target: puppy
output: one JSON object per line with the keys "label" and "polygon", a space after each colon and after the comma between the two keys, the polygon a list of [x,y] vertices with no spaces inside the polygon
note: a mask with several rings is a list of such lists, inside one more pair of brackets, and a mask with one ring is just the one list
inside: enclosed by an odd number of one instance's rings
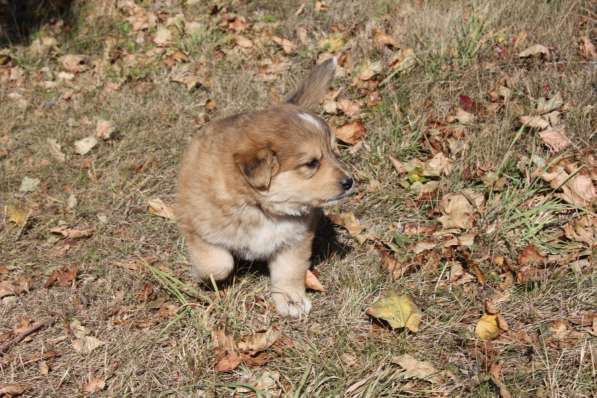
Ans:
{"label": "puppy", "polygon": [[184,156],[179,174],[177,200],[177,218],[186,242],[194,278],[220,281],[228,277],[233,270],[235,257],[251,260],[267,260],[270,272],[272,298],[278,312],[285,316],[299,317],[310,312],[311,304],[305,293],[305,274],[310,265],[312,242],[322,207],[336,203],[350,195],[354,189],[353,178],[335,155],[335,140],[327,124],[319,117],[307,110],[320,104],[334,75],[336,60],[332,59],[317,66],[285,103],[260,111],[244,113],[212,122],[194,137]]}

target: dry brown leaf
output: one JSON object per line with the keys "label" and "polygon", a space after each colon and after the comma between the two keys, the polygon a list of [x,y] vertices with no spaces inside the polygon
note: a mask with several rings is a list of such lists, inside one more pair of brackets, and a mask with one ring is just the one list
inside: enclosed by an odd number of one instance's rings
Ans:
{"label": "dry brown leaf", "polygon": [[591,203],[597,198],[597,193],[591,177],[581,172],[571,177],[571,174],[578,172],[576,170],[569,172],[561,165],[557,165],[544,172],[541,174],[541,178],[548,182],[553,189],[562,189],[563,193],[557,195],[569,203],[582,207],[590,207]]}
{"label": "dry brown leaf", "polygon": [[79,239],[91,237],[96,230],[93,228],[86,228],[82,229],[70,228],[63,226],[54,227],[49,229],[49,232],[61,235],[65,238],[70,239]]}
{"label": "dry brown leaf", "polygon": [[415,66],[417,62],[415,54],[413,48],[407,48],[405,49],[401,49],[396,56],[392,58],[390,62],[390,66],[394,74],[397,72],[406,72],[410,70]]}
{"label": "dry brown leaf", "polygon": [[383,64],[379,61],[372,62],[370,61],[366,61],[361,68],[358,78],[359,80],[366,81],[370,80],[377,75],[383,70]]}
{"label": "dry brown leaf", "polygon": [[31,387],[25,384],[9,383],[0,383],[0,396],[8,397],[15,397],[21,395]]}
{"label": "dry brown leaf", "polygon": [[105,383],[105,379],[101,377],[95,376],[91,376],[85,384],[83,384],[82,388],[85,393],[89,394],[93,394],[98,392],[104,389],[106,385]]}
{"label": "dry brown leaf", "polygon": [[239,351],[253,356],[258,353],[266,350],[270,348],[276,341],[280,336],[280,332],[276,330],[272,329],[267,330],[262,332],[258,332],[240,341],[237,345]]}
{"label": "dry brown leaf", "polygon": [[391,162],[395,170],[400,174],[402,174],[407,173],[407,169],[405,167],[402,162],[391,156],[389,156]]}
{"label": "dry brown leaf", "polygon": [[490,365],[489,373],[491,378],[493,382],[499,390],[500,398],[511,398],[512,396],[503,382],[501,376],[501,372],[502,366],[500,362],[495,362]]}
{"label": "dry brown leaf", "polygon": [[416,254],[418,254],[432,249],[436,247],[437,245],[438,244],[432,241],[418,241],[412,248],[411,250]]}
{"label": "dry brown leaf", "polygon": [[470,124],[474,122],[476,118],[475,117],[472,113],[468,112],[461,108],[458,108],[454,117],[455,120],[462,124]]}
{"label": "dry brown leaf", "polygon": [[547,58],[549,58],[550,54],[550,49],[540,44],[536,44],[526,49],[518,54],[518,57],[522,58],[526,58],[534,56],[543,56]]}
{"label": "dry brown leaf", "polygon": [[453,166],[453,161],[446,156],[441,152],[439,152],[431,159],[426,162],[423,167],[422,174],[424,176],[433,176],[438,177],[443,175],[447,176],[451,173]]}
{"label": "dry brown leaf", "polygon": [[97,120],[96,129],[96,137],[101,139],[106,140],[110,139],[115,130],[115,128],[112,122],[106,120],[100,119]]}
{"label": "dry brown leaf", "polygon": [[305,287],[312,290],[317,291],[324,292],[325,290],[324,286],[321,283],[318,279],[315,274],[309,270],[307,270],[305,277]]}
{"label": "dry brown leaf", "polygon": [[585,243],[591,247],[595,245],[597,241],[597,217],[588,214],[584,216],[571,221],[564,226],[563,229],[566,237],[570,240]]}
{"label": "dry brown leaf", "polygon": [[367,238],[362,235],[365,228],[357,219],[352,212],[347,212],[343,213],[334,213],[329,215],[331,222],[344,228],[349,232],[351,236],[355,237],[359,241],[362,239],[366,240]]}
{"label": "dry brown leaf", "polygon": [[474,217],[473,219],[475,209],[464,194],[460,193],[451,193],[446,195],[441,199],[439,207],[443,215],[437,219],[441,222],[444,229],[456,228],[467,229],[473,226]]}
{"label": "dry brown leaf", "polygon": [[404,375],[408,378],[412,378],[424,380],[437,384],[441,384],[443,380],[438,371],[430,362],[418,360],[408,354],[404,354],[393,358],[392,357],[391,362],[395,363],[402,367],[405,371]]}
{"label": "dry brown leaf", "polygon": [[337,107],[344,113],[351,118],[356,116],[360,113],[361,109],[361,106],[356,101],[352,101],[347,99],[344,99],[337,101]]}
{"label": "dry brown leaf", "polygon": [[346,124],[342,126],[335,129],[335,136],[342,141],[348,144],[353,145],[357,143],[362,140],[365,135],[366,131],[362,121],[358,120]]}
{"label": "dry brown leaf", "polygon": [[75,351],[85,355],[91,353],[91,352],[105,344],[104,342],[92,336],[82,336],[73,340],[72,345]]}
{"label": "dry brown leaf", "polygon": [[400,47],[399,46],[394,38],[386,33],[382,30],[378,28],[377,28],[373,30],[373,38],[375,43],[378,47],[382,47],[386,46],[396,48]]}
{"label": "dry brown leaf", "polygon": [[290,55],[295,53],[296,51],[297,46],[292,42],[288,39],[276,36],[272,36],[272,40],[281,47],[286,55]]}
{"label": "dry brown leaf", "polygon": [[554,152],[559,152],[571,145],[571,141],[565,134],[563,128],[549,128],[539,133],[540,137],[547,146]]}
{"label": "dry brown leaf", "polygon": [[61,162],[65,162],[66,158],[65,154],[63,153],[61,149],[61,145],[59,144],[58,143],[56,139],[48,138],[47,141],[50,154],[58,161]]}
{"label": "dry brown leaf", "polygon": [[520,116],[519,120],[522,124],[531,128],[538,129],[542,130],[548,128],[550,125],[548,121],[542,117],[540,116]]}
{"label": "dry brown leaf", "polygon": [[581,54],[585,59],[590,60],[597,61],[597,52],[595,47],[591,40],[588,36],[583,36],[580,41],[580,48]]}
{"label": "dry brown leaf", "polygon": [[65,287],[72,285],[76,278],[78,271],[78,267],[75,265],[70,268],[64,266],[63,268],[53,271],[50,275],[47,281],[43,287],[48,288],[58,283],[58,286]]}
{"label": "dry brown leaf", "polygon": [[93,136],[89,136],[80,140],[75,141],[74,145],[75,147],[75,152],[81,155],[84,155],[91,151],[97,144],[98,143],[97,139]]}
{"label": "dry brown leaf", "polygon": [[239,35],[235,37],[235,41],[238,46],[245,49],[252,48],[254,45],[252,41],[244,36]]}
{"label": "dry brown leaf", "polygon": [[160,26],[157,30],[155,35],[154,38],[154,43],[159,46],[162,47],[169,45],[172,41],[172,34],[168,28],[164,26]]}
{"label": "dry brown leaf", "polygon": [[199,76],[197,76],[191,65],[187,64],[182,64],[180,65],[176,65],[172,70],[170,77],[170,81],[182,84],[186,87],[189,92],[200,86],[201,82]]}
{"label": "dry brown leaf", "polygon": [[545,261],[546,257],[539,253],[538,249],[534,245],[530,244],[525,247],[519,255],[517,259],[518,264],[522,266],[529,265],[537,265],[541,264]]}
{"label": "dry brown leaf", "polygon": [[155,198],[148,200],[149,213],[171,220],[175,220],[175,215],[173,211],[170,206],[166,204],[159,198]]}
{"label": "dry brown leaf", "polygon": [[72,54],[68,54],[59,58],[59,61],[64,69],[68,72],[75,73],[80,73],[86,71],[89,67],[87,57],[83,55]]}

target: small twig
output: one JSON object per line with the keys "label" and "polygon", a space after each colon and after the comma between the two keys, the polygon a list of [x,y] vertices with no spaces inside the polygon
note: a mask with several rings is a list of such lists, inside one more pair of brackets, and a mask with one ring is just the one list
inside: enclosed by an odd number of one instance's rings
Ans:
{"label": "small twig", "polygon": [[4,354],[7,351],[13,346],[17,344],[29,335],[38,331],[42,328],[51,324],[55,321],[53,318],[48,320],[37,322],[33,324],[29,327],[17,335],[13,338],[7,341],[0,345],[0,354]]}

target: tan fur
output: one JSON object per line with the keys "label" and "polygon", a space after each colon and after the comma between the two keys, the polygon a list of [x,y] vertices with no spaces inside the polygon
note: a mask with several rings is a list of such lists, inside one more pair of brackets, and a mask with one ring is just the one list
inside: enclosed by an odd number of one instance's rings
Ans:
{"label": "tan fur", "polygon": [[[315,101],[320,101],[333,75],[334,62],[329,61],[315,69],[288,103],[279,105],[266,110],[241,114],[216,121],[206,127],[194,137],[183,159],[179,175],[177,205],[177,216],[182,233],[185,237],[194,276],[200,279],[222,280],[229,276],[234,266],[233,256],[251,260],[268,260],[272,284],[272,297],[278,311],[283,315],[298,316],[309,312],[311,305],[305,293],[304,280],[311,253],[311,245],[321,207],[341,200],[352,192],[353,188],[342,187],[341,182],[350,176],[333,153],[333,136],[323,120],[303,109],[300,105],[313,105]],[[313,161],[319,161],[318,167],[313,167]]]}

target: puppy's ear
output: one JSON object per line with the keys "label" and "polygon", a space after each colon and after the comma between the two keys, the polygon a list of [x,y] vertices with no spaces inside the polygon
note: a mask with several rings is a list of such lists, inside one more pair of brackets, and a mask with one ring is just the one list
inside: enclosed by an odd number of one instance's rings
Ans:
{"label": "puppy's ear", "polygon": [[329,85],[333,79],[337,63],[336,57],[335,57],[316,66],[304,81],[300,84],[295,93],[288,97],[287,102],[300,106],[307,109],[313,109],[317,107],[325,95]]}
{"label": "puppy's ear", "polygon": [[258,190],[266,190],[269,188],[272,177],[279,171],[279,162],[274,152],[268,148],[264,148],[256,152],[235,154],[234,157],[235,162],[246,180],[252,187]]}

